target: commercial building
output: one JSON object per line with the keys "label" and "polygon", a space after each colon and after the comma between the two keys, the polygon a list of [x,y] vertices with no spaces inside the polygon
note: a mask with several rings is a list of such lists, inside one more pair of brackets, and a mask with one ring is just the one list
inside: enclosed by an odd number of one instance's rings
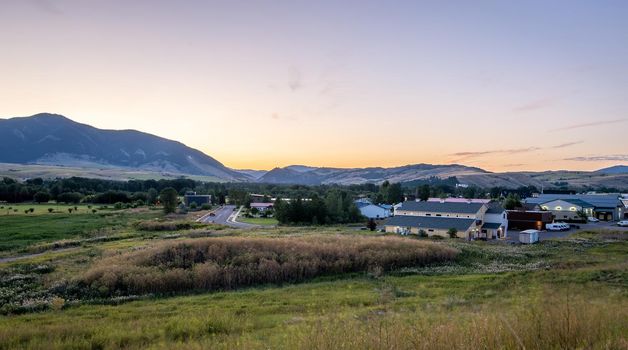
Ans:
{"label": "commercial building", "polygon": [[620,199],[623,199],[619,193],[603,194],[597,194],[589,193],[587,194],[543,194],[525,199],[525,203],[538,205],[541,209],[552,212],[556,220],[565,221],[577,221],[576,217],[578,212],[582,210],[588,215],[603,221],[615,221],[623,219],[626,214],[626,208]]}
{"label": "commercial building", "polygon": [[506,237],[508,226],[507,213],[496,203],[485,203],[481,201],[453,201],[442,200],[438,201],[406,201],[394,210],[396,215],[384,221],[383,226],[387,232],[406,234],[418,234],[421,229],[430,235],[448,236],[450,229],[456,229],[458,237],[472,239],[492,239]]}
{"label": "commercial building", "polygon": [[211,204],[211,195],[197,195],[196,192],[190,192],[186,192],[186,193],[184,197],[184,204],[189,207],[193,204],[191,203],[195,203],[196,206],[200,207],[205,204]]}

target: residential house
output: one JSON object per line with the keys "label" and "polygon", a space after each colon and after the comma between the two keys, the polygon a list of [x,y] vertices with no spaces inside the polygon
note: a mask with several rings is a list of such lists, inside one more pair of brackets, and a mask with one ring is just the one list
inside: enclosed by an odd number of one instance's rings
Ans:
{"label": "residential house", "polygon": [[256,208],[260,213],[268,210],[272,210],[272,209],[274,205],[273,203],[259,203],[255,202],[257,203],[250,203],[250,205],[251,209]]}

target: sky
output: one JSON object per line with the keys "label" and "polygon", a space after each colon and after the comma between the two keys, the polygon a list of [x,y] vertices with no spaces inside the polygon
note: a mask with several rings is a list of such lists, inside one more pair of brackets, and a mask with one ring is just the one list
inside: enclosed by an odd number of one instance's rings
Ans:
{"label": "sky", "polygon": [[0,0],[0,119],[46,112],[61,114],[80,122],[107,129],[136,129],[183,142],[206,153],[233,168],[264,169],[295,164],[338,167],[396,166],[419,163],[474,165],[492,171],[591,170],[628,162],[628,1],[552,1],[367,1],[292,1],[34,0]]}

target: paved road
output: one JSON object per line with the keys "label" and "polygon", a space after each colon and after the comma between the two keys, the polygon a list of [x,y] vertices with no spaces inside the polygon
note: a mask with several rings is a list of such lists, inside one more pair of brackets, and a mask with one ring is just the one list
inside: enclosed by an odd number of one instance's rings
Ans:
{"label": "paved road", "polygon": [[[568,231],[542,231],[539,235],[539,240],[544,240],[560,238],[568,237],[570,235],[581,231],[590,230],[607,230],[624,231],[628,232],[628,227],[620,227],[616,225],[616,222],[597,222],[599,223],[576,224],[580,226],[580,229],[571,229]],[[508,234],[507,241],[514,241],[518,242],[519,231],[512,230],[508,230]]]}
{"label": "paved road", "polygon": [[207,214],[197,220],[197,221],[207,223],[214,223],[228,226],[238,228],[252,228],[259,227],[256,225],[239,222],[235,220],[238,212],[235,205],[225,205],[213,211],[216,216],[211,216]]}

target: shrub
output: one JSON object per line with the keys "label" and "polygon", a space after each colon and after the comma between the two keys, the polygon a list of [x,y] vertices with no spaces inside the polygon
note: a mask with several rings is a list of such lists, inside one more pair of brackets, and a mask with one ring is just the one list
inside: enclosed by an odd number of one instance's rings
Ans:
{"label": "shrub", "polygon": [[427,238],[428,236],[428,235],[426,231],[422,229],[421,228],[418,232],[418,236],[423,238]]}
{"label": "shrub", "polygon": [[387,271],[403,267],[417,266],[452,260],[459,253],[456,249],[431,242],[407,240],[399,237],[310,236],[277,238],[239,237],[207,238],[177,242],[170,242],[147,249],[104,258],[97,263],[82,276],[81,281],[94,289],[109,295],[119,295],[180,292],[195,290],[222,290],[270,283],[299,282],[323,275],[370,271],[377,267]]}
{"label": "shrub", "polygon": [[135,225],[138,230],[143,231],[168,231],[187,230],[193,228],[193,224],[189,222],[181,221],[141,221]]}
{"label": "shrub", "polygon": [[51,213],[55,210],[53,208],[49,208],[47,209],[49,213]]}
{"label": "shrub", "polygon": [[125,204],[121,202],[117,202],[114,204],[114,208],[117,210],[123,209],[124,205]]}
{"label": "shrub", "polygon": [[457,229],[453,228],[450,228],[447,233],[448,233],[449,237],[451,238],[455,238],[459,237],[457,235],[458,232]]}
{"label": "shrub", "polygon": [[203,204],[201,207],[202,210],[209,210],[211,209],[211,205],[206,203],[207,204]]}

